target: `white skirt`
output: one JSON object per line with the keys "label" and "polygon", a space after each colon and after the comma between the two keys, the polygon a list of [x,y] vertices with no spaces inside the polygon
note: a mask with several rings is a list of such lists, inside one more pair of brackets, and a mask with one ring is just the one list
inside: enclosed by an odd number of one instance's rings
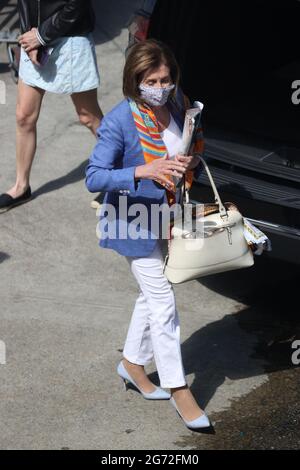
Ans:
{"label": "white skirt", "polygon": [[21,48],[21,58],[20,63],[19,76],[25,84],[55,93],[64,94],[69,94],[82,92],[98,88],[100,84],[100,79],[98,69],[94,43],[92,33],[87,36],[65,37],[53,41],[49,47],[53,48],[53,52],[44,66],[35,66],[30,60],[26,52]]}

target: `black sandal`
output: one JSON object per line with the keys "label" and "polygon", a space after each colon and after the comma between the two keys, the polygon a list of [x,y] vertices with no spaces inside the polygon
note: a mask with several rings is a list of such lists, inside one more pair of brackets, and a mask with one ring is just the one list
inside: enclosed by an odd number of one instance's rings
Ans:
{"label": "black sandal", "polygon": [[0,213],[1,213],[5,212],[18,205],[20,205],[30,200],[31,198],[31,189],[29,186],[28,188],[24,194],[16,198],[14,198],[8,194],[6,193],[0,195]]}

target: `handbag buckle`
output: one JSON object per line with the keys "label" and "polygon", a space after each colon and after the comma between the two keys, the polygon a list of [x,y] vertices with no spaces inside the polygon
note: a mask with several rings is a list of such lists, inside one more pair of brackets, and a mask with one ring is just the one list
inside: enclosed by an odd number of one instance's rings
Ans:
{"label": "handbag buckle", "polygon": [[232,245],[232,231],[230,227],[226,227],[227,231],[229,244]]}

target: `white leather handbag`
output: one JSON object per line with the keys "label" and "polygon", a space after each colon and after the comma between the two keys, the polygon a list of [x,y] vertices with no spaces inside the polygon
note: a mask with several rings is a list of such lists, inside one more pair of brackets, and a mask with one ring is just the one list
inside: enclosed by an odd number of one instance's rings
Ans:
{"label": "white leather handbag", "polygon": [[[194,207],[190,218],[192,222],[188,227],[182,223],[182,216],[174,220],[169,247],[169,251],[165,261],[164,273],[170,282],[176,284],[201,277],[222,272],[249,267],[255,263],[252,251],[245,239],[243,217],[236,207],[230,203],[223,204],[209,169],[205,161],[201,158],[202,163],[208,175],[215,197],[215,203],[201,205]],[[188,194],[183,186],[182,191],[182,207],[184,212],[189,205]]]}

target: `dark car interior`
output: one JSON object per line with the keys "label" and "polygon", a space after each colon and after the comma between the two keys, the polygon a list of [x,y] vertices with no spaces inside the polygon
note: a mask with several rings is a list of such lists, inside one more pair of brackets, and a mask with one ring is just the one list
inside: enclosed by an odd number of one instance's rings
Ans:
{"label": "dark car interior", "polygon": [[150,35],[156,36],[165,41],[174,49],[182,71],[182,87],[192,99],[205,99],[206,111],[204,115],[205,122],[221,123],[229,129],[240,130],[262,136],[284,141],[288,140],[291,145],[300,146],[300,138],[299,125],[300,109],[292,103],[292,82],[300,78],[300,58],[299,35],[300,2],[296,0],[256,0],[242,2],[238,1],[191,0],[187,2],[175,0],[166,0],[158,2],[152,18]]}

